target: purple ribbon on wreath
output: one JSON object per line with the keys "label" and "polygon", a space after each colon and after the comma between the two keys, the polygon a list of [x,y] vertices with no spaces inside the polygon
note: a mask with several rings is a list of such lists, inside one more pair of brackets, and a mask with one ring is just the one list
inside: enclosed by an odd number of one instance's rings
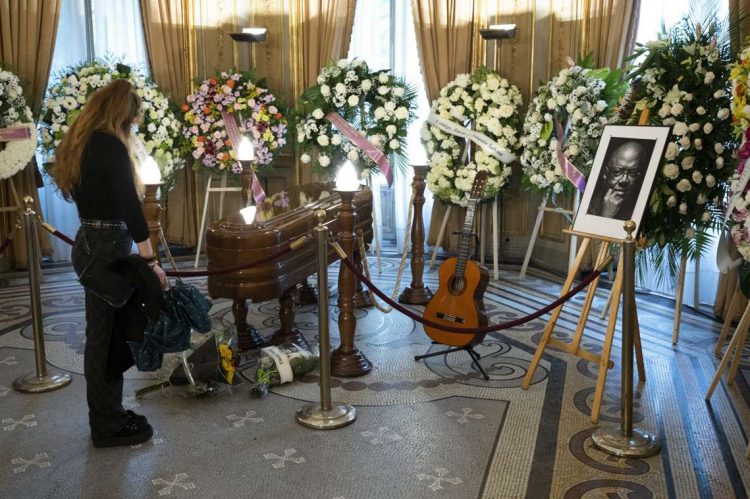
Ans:
{"label": "purple ribbon on wreath", "polygon": [[[241,134],[234,116],[222,108],[221,113],[227,133],[230,140],[232,148],[237,156],[238,153],[237,149],[241,140]],[[255,201],[256,205],[261,205],[266,198],[266,194],[254,170],[252,172],[252,181],[251,188],[253,197]]]}
{"label": "purple ribbon on wreath", "polygon": [[325,117],[328,121],[338,128],[338,130],[367,155],[379,166],[381,172],[386,178],[389,187],[392,185],[393,175],[390,164],[386,156],[369,141],[357,132],[348,122],[335,112],[328,112]]}
{"label": "purple ribbon on wreath", "polygon": [[557,143],[556,154],[564,176],[581,192],[585,191],[586,179],[582,172],[576,168],[576,167],[565,155],[562,148],[564,136],[564,132],[559,120],[555,119],[554,124],[557,137]]}

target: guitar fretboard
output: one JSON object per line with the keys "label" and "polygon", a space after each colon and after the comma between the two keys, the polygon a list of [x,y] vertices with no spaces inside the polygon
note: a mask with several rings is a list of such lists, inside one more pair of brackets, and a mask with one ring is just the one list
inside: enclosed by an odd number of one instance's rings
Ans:
{"label": "guitar fretboard", "polygon": [[458,255],[455,274],[459,278],[464,276],[467,261],[470,249],[472,229],[475,213],[477,203],[477,199],[471,199],[468,206],[463,228],[460,237],[458,251]]}

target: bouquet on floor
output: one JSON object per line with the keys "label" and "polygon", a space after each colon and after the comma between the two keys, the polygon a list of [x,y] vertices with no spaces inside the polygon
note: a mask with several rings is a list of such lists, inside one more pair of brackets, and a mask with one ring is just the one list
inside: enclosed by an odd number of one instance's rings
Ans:
{"label": "bouquet on floor", "polygon": [[262,348],[258,360],[254,383],[251,389],[251,396],[260,397],[267,395],[271,386],[290,382],[317,368],[319,363],[319,357],[317,352],[312,352],[293,343],[286,343],[278,345]]}
{"label": "bouquet on floor", "polygon": [[269,167],[278,156],[286,143],[287,117],[280,100],[266,88],[263,80],[257,81],[251,72],[240,71],[238,72],[219,72],[214,76],[198,83],[198,90],[187,97],[187,102],[181,106],[184,116],[184,133],[187,151],[195,160],[195,168],[201,167],[220,172],[241,173],[236,154],[228,135],[221,111],[234,115],[240,130],[252,143],[255,157],[254,165],[260,167]]}
{"label": "bouquet on floor", "polygon": [[738,142],[731,125],[729,66],[732,56],[728,37],[720,36],[724,27],[713,22],[704,30],[699,23],[686,18],[658,40],[637,46],[632,58],[641,62],[628,75],[631,85],[630,105],[625,107],[626,123],[637,124],[644,109],[649,111],[648,124],[673,126],[661,169],[657,173],[640,231],[653,250],[656,260],[669,262],[670,274],[676,275],[676,264],[682,255],[692,257],[700,253],[708,236],[707,231],[720,225],[723,217],[722,203],[733,172],[733,155]]}
{"label": "bouquet on floor", "polygon": [[0,63],[0,130],[15,129],[24,129],[19,131],[29,138],[19,138],[0,143],[0,179],[8,179],[26,167],[33,157],[36,149],[37,141],[37,132],[18,77],[12,72],[6,69]]}
{"label": "bouquet on floor", "polygon": [[[305,90],[300,98],[302,112],[297,119],[297,142],[302,152],[301,161],[306,164],[312,163],[314,172],[329,178],[333,177],[330,166],[336,167],[348,159],[361,171],[367,169],[378,171],[382,169],[383,161],[376,161],[364,151],[369,148],[376,157],[393,158],[398,166],[407,166],[406,141],[408,127],[414,117],[416,93],[415,89],[386,70],[371,71],[365,62],[359,59],[342,59],[324,67],[317,79],[318,84]],[[362,138],[370,143],[362,147]]]}
{"label": "bouquet on floor", "polygon": [[142,101],[142,111],[143,121],[139,126],[135,135],[143,143],[146,153],[152,155],[159,167],[162,179],[162,193],[166,193],[173,186],[175,171],[184,167],[185,161],[180,155],[175,153],[182,145],[181,123],[176,117],[167,98],[151,80],[138,70],[124,64],[107,60],[98,60],[91,63],[83,63],[66,69],[56,76],[54,84],[49,88],[48,94],[43,104],[42,117],[40,124],[41,147],[46,163],[54,163],[55,149],[77,116],[85,106],[88,96],[114,79],[126,79],[132,84]]}
{"label": "bouquet on floor", "polygon": [[525,117],[521,142],[524,151],[520,157],[526,186],[540,191],[544,194],[554,196],[566,191],[570,192],[575,188],[565,173],[559,159],[558,149],[586,179],[590,172],[604,126],[610,123],[614,107],[625,90],[620,71],[605,68],[593,69],[593,62],[590,55],[576,64],[569,60],[570,67],[563,69],[547,83],[539,87]]}
{"label": "bouquet on floor", "polygon": [[215,339],[218,356],[218,368],[219,380],[224,382],[230,385],[234,385],[236,371],[239,364],[239,355],[237,331],[234,328],[215,333]]}
{"label": "bouquet on floor", "polygon": [[[483,197],[487,199],[494,198],[508,182],[511,174],[511,164],[520,146],[517,130],[520,124],[518,110],[522,103],[521,91],[499,75],[496,71],[483,67],[470,74],[461,74],[441,89],[439,97],[432,104],[430,116],[421,129],[421,138],[426,148],[431,168],[426,177],[427,186],[433,194],[444,202],[466,207],[477,171],[488,172],[488,182]],[[484,145],[476,147],[469,161],[468,154],[473,137]]]}

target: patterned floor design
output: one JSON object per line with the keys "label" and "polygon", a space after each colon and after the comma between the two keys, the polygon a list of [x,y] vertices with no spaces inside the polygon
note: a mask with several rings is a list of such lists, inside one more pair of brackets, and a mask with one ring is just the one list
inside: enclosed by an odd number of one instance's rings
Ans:
{"label": "patterned floor design", "polygon": [[[343,429],[323,433],[302,428],[294,422],[294,410],[319,397],[317,372],[275,390],[262,400],[250,399],[246,384],[214,397],[197,399],[179,386],[135,399],[133,390],[154,382],[155,375],[130,371],[126,383],[127,406],[147,415],[157,431],[149,443],[126,449],[93,449],[88,438],[82,370],[83,296],[73,274],[66,268],[46,271],[42,293],[47,356],[50,366],[73,373],[73,384],[61,390],[41,395],[24,395],[11,390],[12,379],[34,370],[28,289],[23,274],[0,277],[0,493],[9,498],[66,497],[169,497],[337,498],[554,498],[747,497],[750,465],[744,456],[750,419],[750,388],[745,368],[732,388],[722,383],[709,405],[702,400],[718,361],[711,354],[720,324],[685,310],[679,347],[671,347],[672,310],[667,306],[639,296],[639,314],[647,367],[647,382],[636,390],[635,424],[659,434],[665,444],[661,454],[644,460],[613,458],[593,448],[589,436],[595,428],[589,420],[597,366],[556,351],[547,353],[528,392],[519,387],[547,318],[487,338],[478,349],[491,379],[485,382],[469,365],[468,357],[461,352],[415,364],[412,357],[433,347],[418,325],[400,314],[358,309],[357,344],[376,366],[371,374],[357,379],[332,379],[333,398],[357,406],[358,421]],[[517,318],[549,302],[559,292],[560,280],[538,274],[519,281],[516,268],[507,268],[490,286],[485,296],[491,323]],[[619,422],[619,379],[617,366],[610,372],[601,425]],[[250,320],[264,335],[278,327],[278,303],[252,304]],[[585,342],[593,349],[600,345],[606,324],[598,317],[607,295],[603,292],[596,299]],[[297,309],[297,325],[311,342],[317,341],[317,319],[314,305]],[[559,338],[571,337],[582,296],[564,310],[556,333]],[[387,292],[393,288],[397,259],[385,259],[376,283]],[[231,321],[231,302],[217,299],[211,313],[217,330]],[[332,307],[332,341],[337,342],[336,309]],[[425,275],[425,283],[436,289],[434,272]],[[336,283],[336,267],[331,268],[330,283]],[[618,340],[612,358],[619,361]]]}

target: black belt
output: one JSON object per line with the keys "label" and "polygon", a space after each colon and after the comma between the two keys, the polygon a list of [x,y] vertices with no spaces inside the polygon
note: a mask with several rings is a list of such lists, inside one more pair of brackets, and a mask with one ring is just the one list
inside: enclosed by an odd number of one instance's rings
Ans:
{"label": "black belt", "polygon": [[106,229],[123,230],[127,230],[127,224],[122,220],[113,220],[91,219],[81,219],[81,227],[88,229]]}

